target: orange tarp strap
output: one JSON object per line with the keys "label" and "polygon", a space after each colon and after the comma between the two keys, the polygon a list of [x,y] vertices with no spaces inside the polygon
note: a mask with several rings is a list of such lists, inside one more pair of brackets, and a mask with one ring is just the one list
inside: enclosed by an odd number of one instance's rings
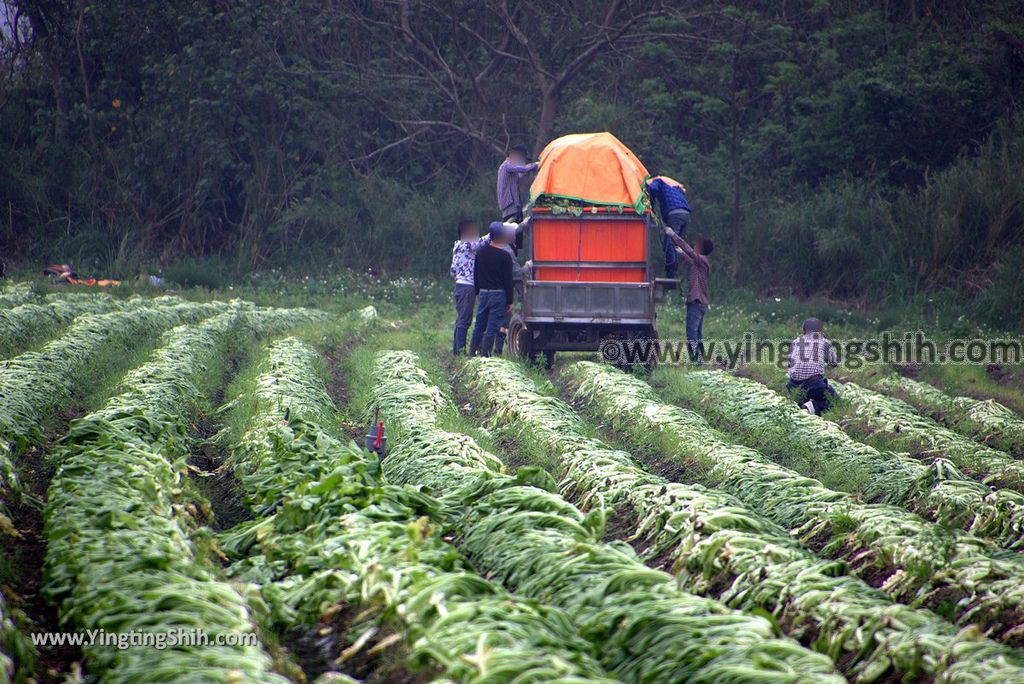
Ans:
{"label": "orange tarp strap", "polygon": [[644,185],[648,175],[647,169],[629,149],[610,132],[565,135],[552,141],[541,153],[539,170],[530,190],[531,204],[541,196],[576,200],[591,204],[631,207],[641,214],[644,210],[643,201]]}

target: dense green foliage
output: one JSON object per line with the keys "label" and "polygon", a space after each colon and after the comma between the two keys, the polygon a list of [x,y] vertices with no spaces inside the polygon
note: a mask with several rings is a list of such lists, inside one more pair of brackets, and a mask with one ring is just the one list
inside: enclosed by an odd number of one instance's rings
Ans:
{"label": "dense green foliage", "polygon": [[947,458],[966,473],[988,485],[1004,487],[1020,492],[1024,490],[1024,463],[1010,456],[1007,452],[985,445],[942,425],[929,417],[921,414],[912,406],[897,398],[887,396],[851,382],[835,383],[847,403],[847,431],[866,433],[869,441],[903,449],[920,458],[929,459],[936,456]]}
{"label": "dense green foliage", "polygon": [[816,475],[824,469],[841,469],[862,479],[859,496],[867,501],[901,505],[944,524],[961,527],[983,537],[994,539],[1008,548],[1019,548],[1021,531],[1024,527],[1024,498],[1020,493],[1006,489],[993,489],[963,475],[955,464],[940,457],[924,463],[904,453],[879,450],[853,439],[836,424],[799,410],[791,399],[755,381],[716,370],[700,370],[691,372],[659,375],[656,382],[669,397],[704,411],[716,423],[738,434],[745,443],[764,450],[784,463],[793,463],[793,455],[809,455],[808,461],[798,465],[801,471]]}
{"label": "dense green foliage", "polygon": [[[646,567],[625,543],[601,543],[606,512],[600,507],[586,515],[555,493],[547,475],[524,468],[514,477],[497,473],[492,465],[497,459],[483,451],[470,436],[453,434],[437,427],[438,419],[453,409],[440,390],[431,383],[414,353],[398,351],[379,353],[374,370],[377,405],[400,435],[384,463],[385,474],[397,481],[440,487],[442,507],[453,517],[452,527],[475,565],[522,594],[565,609],[584,636],[598,647],[602,664],[624,682],[675,681],[708,682],[744,682],[841,681],[831,670],[831,665],[792,642],[774,639],[771,624],[761,618],[729,611],[722,604],[681,591],[669,575]],[[491,373],[501,375],[503,360],[486,366],[482,363],[466,368],[475,382],[483,386]],[[542,410],[543,402],[521,404],[522,410]],[[509,414],[501,408],[490,415],[499,420]],[[435,475],[441,462],[447,483]]]}
{"label": "dense green foliage", "polygon": [[[904,509],[890,505],[863,503],[774,462],[753,449],[730,442],[729,437],[713,428],[695,412],[662,402],[645,381],[585,361],[566,368],[561,376],[577,399],[614,430],[645,451],[659,470],[673,469],[732,496],[825,555],[846,561],[850,570],[897,600],[930,607],[962,624],[984,625],[1018,621],[1015,600],[1009,597],[1021,583],[1022,566],[1019,554],[1006,555],[993,543],[939,524],[933,524]],[[1019,646],[1017,627],[989,631],[991,637]],[[933,505],[943,507],[949,499],[947,492],[933,499]],[[770,398],[762,395],[757,399],[771,407]],[[775,419],[782,423],[785,417],[780,410]],[[725,396],[722,403],[731,403],[732,397]],[[762,426],[771,422],[762,416]]]}
{"label": "dense green foliage", "polygon": [[[777,390],[782,375],[763,364],[744,367],[747,378],[709,369],[661,368],[646,376],[591,361],[561,360],[548,375],[507,359],[452,360],[445,350],[447,305],[409,287],[423,281],[403,278],[385,287],[318,278],[290,285],[274,274],[219,294],[187,290],[174,297],[127,297],[124,290],[45,293],[20,285],[0,289],[0,332],[12,337],[9,358],[0,363],[0,537],[7,541],[0,601],[0,683],[69,677],[115,681],[281,681],[636,682],[669,680],[759,682],[1019,681],[1024,677],[1024,567],[1021,492],[994,489],[1018,469],[1000,450],[1019,446],[1021,393],[1015,366],[983,383],[985,369],[941,376],[934,386],[869,369],[845,378],[834,416],[809,415]],[[117,633],[190,628],[256,637],[248,643],[176,643],[164,649],[93,643],[69,653],[30,644],[28,634],[101,628]],[[784,331],[795,326],[805,304],[793,300],[751,309],[717,306],[722,330]],[[381,457],[361,449],[363,433],[378,409],[388,437]],[[856,334],[879,320],[835,309],[829,330]],[[989,401],[991,387],[1015,410]],[[327,308],[273,308],[302,301]]]}
{"label": "dense green foliage", "polygon": [[1018,455],[1024,452],[1024,420],[1007,407],[992,399],[980,400],[964,396],[953,396],[927,383],[894,374],[880,376],[873,383],[878,389],[906,401],[925,414],[962,434],[973,437],[981,443]]}
{"label": "dense green foliage", "polygon": [[[847,574],[843,564],[814,556],[789,533],[724,491],[670,481],[646,471],[626,452],[614,450],[587,436],[583,422],[567,403],[539,394],[537,385],[512,367],[501,368],[501,398],[488,403],[488,414],[495,417],[495,429],[519,444],[552,445],[558,454],[561,489],[586,506],[610,505],[618,511],[618,522],[632,532],[630,540],[649,564],[665,564],[687,590],[703,595],[712,594],[732,607],[749,611],[769,610],[788,633],[831,657],[852,681],[867,682],[895,678],[890,672],[927,672],[943,681],[976,681],[980,678],[1020,676],[1014,652],[982,639],[973,640],[929,612],[895,604],[863,582]],[[598,418],[664,458],[708,448],[710,429],[687,431],[677,409],[645,399],[654,395],[649,386],[604,363],[581,362],[562,368],[562,376],[589,404],[601,406]],[[741,480],[751,468],[735,463],[721,468]],[[944,654],[957,649],[954,668]],[[850,550],[862,546],[853,539],[843,545]],[[785,495],[799,500],[800,486]],[[804,508],[807,500],[791,502]]]}
{"label": "dense green foliage", "polygon": [[[425,515],[438,504],[413,490],[384,482],[377,458],[332,435],[337,412],[325,389],[318,352],[296,339],[288,338],[270,345],[258,375],[247,384],[233,411],[241,416],[230,460],[241,480],[247,502],[266,516],[244,523],[222,534],[222,549],[240,559],[229,570],[234,577],[260,583],[275,622],[285,629],[320,622],[317,633],[323,637],[332,631],[322,620],[346,608],[359,608],[338,641],[349,644],[332,665],[353,668],[352,661],[367,660],[367,669],[378,668],[366,681],[425,681],[430,674],[452,682],[611,682],[596,663],[592,650],[559,609],[512,597],[497,584],[478,576]],[[413,677],[387,671],[387,662],[396,650],[406,656],[404,666]],[[353,334],[367,321],[352,316],[348,328]]]}
{"label": "dense green foliage", "polygon": [[[60,605],[62,623],[82,630],[116,625],[121,631],[204,628],[214,634],[250,634],[256,627],[245,597],[199,561],[189,540],[190,508],[179,501],[192,418],[205,401],[206,385],[215,384],[230,340],[245,321],[244,311],[226,311],[197,325],[180,326],[166,333],[164,346],[147,363],[124,376],[124,391],[101,409],[74,422],[54,457],[58,467],[45,509],[47,552],[45,587],[48,599]],[[169,643],[168,648],[113,648],[108,644],[92,644],[85,649],[91,668],[109,682],[175,681],[183,670],[210,682],[252,681],[279,684],[287,680],[270,673],[270,659],[260,647],[243,643],[233,646],[210,644]]]}
{"label": "dense green foliage", "polygon": [[723,3],[597,0],[455,3],[343,0],[336,3],[168,0],[129,3],[7,0],[0,4],[0,238],[4,258],[70,259],[126,273],[140,264],[219,255],[245,267],[312,256],[354,267],[442,275],[456,217],[493,218],[493,172],[507,144],[526,140],[537,149],[559,133],[608,128],[630,145],[655,173],[668,173],[686,182],[696,211],[694,227],[718,238],[722,271],[760,288],[847,297],[884,297],[896,280],[901,293],[961,283],[982,315],[1015,322],[1024,314],[1014,267],[1024,253],[1024,169],[1019,104],[1024,63],[1024,12],[1013,0],[960,3],[938,0],[880,4],[863,0]]}

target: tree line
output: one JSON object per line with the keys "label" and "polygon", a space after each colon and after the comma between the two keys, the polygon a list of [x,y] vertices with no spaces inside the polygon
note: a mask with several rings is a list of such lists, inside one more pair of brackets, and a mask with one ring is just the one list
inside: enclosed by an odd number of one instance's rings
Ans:
{"label": "tree line", "polygon": [[492,217],[494,170],[509,145],[522,142],[537,150],[559,133],[610,129],[656,172],[686,183],[694,209],[694,227],[717,238],[721,271],[762,290],[872,298],[895,287],[900,293],[954,286],[995,308],[1024,237],[1020,102],[1024,86],[1024,8],[1011,0],[964,3],[951,0],[754,0],[730,3],[653,0],[359,0],[268,2],[264,0],[3,0],[0,4],[0,241],[11,260],[70,259],[113,270],[215,255],[247,268],[309,259],[391,273],[442,274],[455,219]]}

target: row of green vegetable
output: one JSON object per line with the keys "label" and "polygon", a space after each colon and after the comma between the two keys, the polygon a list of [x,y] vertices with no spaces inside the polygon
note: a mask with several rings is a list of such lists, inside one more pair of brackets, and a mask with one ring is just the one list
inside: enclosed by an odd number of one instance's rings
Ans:
{"label": "row of green vegetable", "polygon": [[[598,507],[586,516],[557,493],[555,483],[541,469],[520,469],[518,476],[502,475],[500,461],[466,435],[444,431],[438,424],[453,407],[426,375],[411,352],[386,352],[379,354],[374,371],[375,402],[390,429],[392,442],[383,466],[390,481],[427,486],[438,496],[453,532],[476,567],[497,578],[515,592],[564,609],[585,638],[594,644],[603,667],[626,682],[684,681],[697,682],[811,682],[842,681],[829,658],[776,635],[774,624],[764,618],[732,610],[720,602],[684,592],[668,573],[647,567],[627,543],[602,543],[605,530],[604,509]],[[497,359],[473,359],[467,363],[467,377],[479,379],[502,369],[507,362]],[[504,389],[495,385],[493,393],[500,396]]]}
{"label": "row of green vegetable", "polygon": [[132,347],[161,331],[185,321],[196,320],[219,308],[215,305],[184,304],[175,306],[146,308],[130,311],[80,316],[67,330],[65,334],[36,351],[26,353],[0,363],[0,468],[2,475],[0,486],[0,506],[14,496],[21,496],[23,492],[13,459],[15,455],[44,440],[44,428],[48,420],[60,410],[71,403],[75,394],[82,392],[86,381],[99,375],[110,365],[116,365],[116,356],[127,356]]}
{"label": "row of green vegetable", "polygon": [[849,407],[844,417],[851,427],[880,439],[888,446],[906,449],[919,458],[945,457],[966,473],[989,485],[1024,491],[1024,461],[1015,459],[1007,453],[985,445],[940,424],[931,418],[920,414],[913,406],[897,398],[884,395],[851,382],[835,384]]}
{"label": "row of green vegetable", "polygon": [[[255,636],[259,603],[243,588],[222,581],[217,570],[193,544],[188,533],[196,525],[196,506],[188,495],[187,470],[192,423],[221,377],[228,351],[252,337],[321,317],[320,313],[301,310],[258,310],[234,303],[225,311],[197,324],[179,326],[164,334],[163,344],[146,363],[125,375],[120,393],[99,410],[74,422],[52,457],[56,468],[45,510],[45,537],[48,542],[44,575],[44,594],[58,606],[62,625],[84,631],[96,629],[133,636],[144,644],[125,648],[103,641],[83,647],[87,669],[103,682],[257,682],[286,682],[271,671],[272,660]],[[147,647],[143,639],[165,639],[170,635],[183,635],[159,648]]]}
{"label": "row of green vegetable", "polygon": [[79,315],[104,313],[112,311],[127,311],[158,306],[171,306],[187,303],[182,299],[175,297],[117,299],[105,294],[93,294],[74,293],[48,295],[39,302],[28,302],[9,309],[0,309],[0,359],[5,359],[28,348],[32,344],[52,337]]}
{"label": "row of green vegetable", "polygon": [[[263,309],[240,303],[177,303],[174,299],[160,298],[151,306],[132,306],[125,310],[77,317],[64,334],[36,351],[28,352],[0,363],[3,372],[0,376],[0,455],[10,456],[44,440],[43,428],[47,419],[70,402],[71,397],[83,390],[83,381],[100,375],[106,364],[126,355],[142,341],[183,322],[195,321],[215,313],[235,309],[246,318],[246,325],[256,333],[265,334],[275,328],[290,327],[295,321],[324,319],[325,313],[303,309]],[[13,477],[13,472],[8,469],[4,475]]]}
{"label": "row of green vegetable", "polygon": [[702,412],[711,422],[732,432],[750,446],[785,459],[788,453],[798,453],[818,461],[820,466],[848,474],[857,483],[864,500],[901,506],[942,524],[961,528],[979,536],[992,539],[1007,549],[1024,549],[1024,494],[1006,489],[993,489],[964,475],[950,460],[939,458],[927,464],[904,453],[878,450],[847,435],[837,424],[800,410],[792,400],[758,382],[717,370],[694,370],[672,374],[670,384],[655,376],[661,392],[672,402],[685,404]]}
{"label": "row of green vegetable", "polygon": [[17,306],[30,301],[36,296],[27,282],[7,282],[0,285],[0,308],[8,308]]}
{"label": "row of green vegetable", "polygon": [[853,496],[826,488],[821,483],[780,466],[753,449],[733,443],[695,412],[662,402],[646,382],[597,365],[583,363],[570,366],[562,376],[575,397],[612,429],[653,455],[657,467],[681,472],[681,477],[723,490],[826,555],[847,561],[852,571],[897,601],[929,606],[966,627],[977,624],[995,639],[1021,646],[1024,616],[1020,608],[1024,595],[1024,562],[1019,555],[1002,550],[989,541],[927,521],[897,506],[859,503]]}
{"label": "row of green vegetable", "polygon": [[992,399],[982,400],[964,396],[952,396],[930,384],[894,374],[886,374],[872,380],[871,385],[877,389],[902,399],[937,421],[988,446],[1019,456],[1024,456],[1024,419],[1008,407]]}
{"label": "row of green vegetable", "polygon": [[26,620],[21,612],[10,605],[0,593],[0,684],[23,684],[28,681],[36,667],[37,655],[26,628]]}
{"label": "row of green vegetable", "polygon": [[[585,502],[596,497],[623,508],[646,559],[664,559],[683,583],[697,591],[715,593],[731,605],[748,610],[769,609],[791,634],[802,637],[843,665],[849,675],[861,681],[874,681],[897,674],[903,677],[927,676],[942,681],[1010,681],[1024,676],[1020,653],[988,640],[975,627],[959,630],[931,611],[900,604],[850,574],[844,563],[821,559],[764,514],[722,490],[671,482],[641,469],[627,453],[611,450],[581,434],[581,422],[567,405],[550,404],[549,414],[518,426],[523,436],[559,445],[564,467],[563,486]],[[692,422],[683,409],[662,404],[648,385],[604,364],[581,362],[562,369],[561,376],[587,410],[641,451],[688,463],[702,450],[714,450],[723,438],[711,427]],[[538,392],[525,377],[512,375],[503,382],[510,402],[532,404]],[[796,481],[777,481],[778,489],[802,486]],[[863,548],[856,540],[839,545],[853,550]]]}
{"label": "row of green vegetable", "polygon": [[0,310],[0,358],[5,359],[25,349],[33,342],[51,337],[72,319],[76,315],[86,313],[102,313],[111,309],[109,305],[113,300],[109,298],[98,298],[82,307],[74,306],[56,306],[34,303],[25,303],[10,309]]}
{"label": "row of green vegetable", "polygon": [[[377,459],[337,435],[338,414],[326,390],[318,352],[294,338],[271,343],[255,377],[240,387],[240,397],[233,402],[234,429],[223,437],[230,447],[230,463],[241,482],[245,500],[257,518],[220,534],[220,548],[236,560],[230,569],[235,578],[260,584],[275,625],[283,631],[299,626],[316,633],[328,652],[322,662],[307,665],[307,675],[317,675],[316,669],[367,671],[380,681],[399,681],[408,673],[461,682],[611,682],[563,611],[512,596],[497,584],[478,576],[453,547],[443,541],[431,518],[438,518],[437,502],[410,488],[384,484]],[[388,670],[389,661],[402,666]]]}

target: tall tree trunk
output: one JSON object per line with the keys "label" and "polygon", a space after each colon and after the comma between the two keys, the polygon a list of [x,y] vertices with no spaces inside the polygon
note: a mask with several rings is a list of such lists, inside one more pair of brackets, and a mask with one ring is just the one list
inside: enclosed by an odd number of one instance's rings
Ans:
{"label": "tall tree trunk", "polygon": [[67,119],[68,121],[69,106],[63,86],[59,53],[59,44],[41,12],[35,9],[30,9],[26,13],[36,45],[43,57],[43,61],[58,114],[54,119],[53,133],[56,140],[62,143],[68,141]]}
{"label": "tall tree trunk", "polygon": [[740,153],[739,126],[734,122],[731,134],[731,148],[730,152],[733,182],[732,213],[732,247],[736,252],[736,257],[732,262],[731,275],[735,276],[741,242],[741,166]]}
{"label": "tall tree trunk", "polygon": [[539,119],[537,135],[534,145],[534,154],[538,156],[553,135],[555,121],[560,99],[560,85],[556,83],[551,83],[543,90],[541,111]]}

